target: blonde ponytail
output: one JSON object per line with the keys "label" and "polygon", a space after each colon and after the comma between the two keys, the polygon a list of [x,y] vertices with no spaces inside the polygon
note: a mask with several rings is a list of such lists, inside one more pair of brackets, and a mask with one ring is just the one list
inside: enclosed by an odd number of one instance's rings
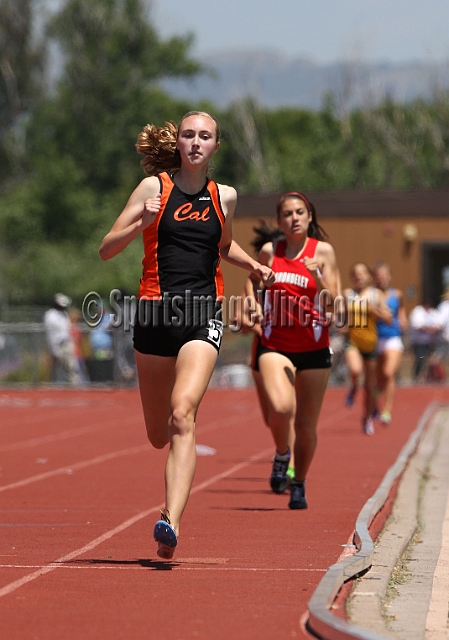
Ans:
{"label": "blonde ponytail", "polygon": [[141,165],[148,176],[152,176],[164,171],[169,171],[174,169],[178,169],[181,165],[181,160],[179,152],[176,147],[178,127],[173,121],[169,121],[159,128],[154,125],[147,124],[138,136],[136,147],[138,153],[144,156],[141,161]]}

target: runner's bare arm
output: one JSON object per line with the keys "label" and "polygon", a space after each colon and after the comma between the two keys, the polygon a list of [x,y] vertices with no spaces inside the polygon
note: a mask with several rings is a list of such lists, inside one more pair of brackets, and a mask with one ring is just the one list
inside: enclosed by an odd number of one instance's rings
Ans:
{"label": "runner's bare arm", "polygon": [[241,324],[243,333],[249,330],[261,335],[261,324],[263,317],[263,311],[261,302],[263,294],[263,290],[260,279],[258,277],[256,283],[252,274],[246,279],[241,306]]}
{"label": "runner's bare arm", "polygon": [[393,319],[390,309],[386,303],[386,294],[377,289],[377,294],[376,298],[375,303],[370,305],[374,313],[377,317],[385,322],[391,326]]}
{"label": "runner's bare arm", "polygon": [[99,253],[102,260],[107,260],[113,257],[125,249],[131,241],[137,237],[142,231],[152,223],[160,208],[160,187],[159,180],[153,176],[152,177],[144,178],[132,193],[126,205],[109,232],[104,238],[100,247]]}
{"label": "runner's bare arm", "polygon": [[404,303],[404,297],[402,291],[396,289],[396,291],[400,304],[398,311],[398,319],[400,328],[403,333],[407,330],[408,326],[408,321]]}
{"label": "runner's bare arm", "polygon": [[245,269],[251,272],[258,277],[269,287],[274,281],[274,275],[270,267],[261,264],[252,258],[233,240],[232,233],[232,222],[237,200],[237,195],[234,188],[224,185],[219,185],[220,197],[224,213],[226,217],[220,246],[220,254],[222,259],[234,265]]}
{"label": "runner's bare arm", "polygon": [[335,252],[332,246],[326,242],[320,241],[317,246],[314,258],[304,258],[304,264],[314,277],[319,291],[326,289],[334,300],[340,294],[340,281]]}

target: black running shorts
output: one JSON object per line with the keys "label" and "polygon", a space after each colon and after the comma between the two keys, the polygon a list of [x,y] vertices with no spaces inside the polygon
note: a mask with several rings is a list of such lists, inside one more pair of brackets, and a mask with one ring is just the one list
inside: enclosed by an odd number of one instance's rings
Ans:
{"label": "black running shorts", "polygon": [[205,300],[187,303],[179,296],[178,299],[164,299],[163,301],[139,300],[135,316],[133,341],[135,349],[141,353],[170,357],[176,357],[184,344],[193,340],[205,341],[215,347],[219,353],[223,331],[223,323],[221,319],[221,304],[215,301]]}
{"label": "black running shorts", "polygon": [[[260,345],[257,350],[257,362],[261,355],[265,353],[279,353],[288,358],[296,369],[298,371],[314,369],[326,369],[331,367],[332,363],[332,357],[333,353],[331,348],[327,347],[323,349],[313,351],[301,352],[285,352],[272,350]],[[257,371],[257,369],[253,365],[253,369]]]}

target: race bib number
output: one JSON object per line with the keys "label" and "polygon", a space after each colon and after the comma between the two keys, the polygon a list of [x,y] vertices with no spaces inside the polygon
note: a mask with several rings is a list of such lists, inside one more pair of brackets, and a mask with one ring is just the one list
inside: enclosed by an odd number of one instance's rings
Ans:
{"label": "race bib number", "polygon": [[216,320],[212,319],[209,321],[208,332],[208,340],[215,344],[217,348],[220,348],[222,338],[223,330],[223,322]]}

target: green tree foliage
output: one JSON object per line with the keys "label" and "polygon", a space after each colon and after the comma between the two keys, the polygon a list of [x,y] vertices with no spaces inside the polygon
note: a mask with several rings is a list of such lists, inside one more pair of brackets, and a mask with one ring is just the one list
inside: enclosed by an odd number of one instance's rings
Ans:
{"label": "green tree foliage", "polygon": [[330,105],[319,112],[314,112],[296,109],[283,109],[276,113],[272,113],[267,116],[268,127],[276,152],[276,156],[280,167],[279,172],[282,177],[282,185],[281,190],[300,189],[307,191],[320,191],[331,190],[342,184],[349,173],[349,169],[343,151],[343,143],[338,122]]}
{"label": "green tree foliage", "polygon": [[26,153],[26,147],[24,127],[42,93],[42,86],[45,57],[45,45],[33,32],[33,9],[36,5],[36,0],[0,0],[0,180],[4,181],[19,176],[23,168],[23,160]]}
{"label": "green tree foliage", "polygon": [[338,114],[333,96],[327,96],[321,110],[317,112],[292,108],[284,108],[268,111],[248,101],[233,105],[223,117],[224,149],[218,160],[218,172],[242,191],[260,192],[299,189],[306,191],[332,191],[362,189],[397,189],[449,187],[449,93],[438,92],[431,102],[416,101],[410,104],[395,104],[388,100],[376,106]]}
{"label": "green tree foliage", "polygon": [[[190,77],[200,70],[200,65],[188,57],[192,36],[174,37],[162,42],[151,24],[145,0],[69,0],[48,24],[47,35],[58,46],[64,62],[62,74],[53,92],[47,92],[30,113],[26,136],[26,154],[23,160],[26,174],[21,182],[9,188],[0,206],[0,233],[3,261],[0,285],[11,301],[41,302],[49,299],[56,289],[66,290],[78,300],[95,285],[106,294],[105,286],[134,288],[140,274],[141,245],[137,243],[106,268],[98,258],[98,247],[102,238],[125,203],[129,192],[143,176],[135,146],[138,133],[146,123],[180,118],[189,106],[174,101],[158,88],[157,81],[166,76]],[[24,44],[28,44],[31,37],[29,32],[23,36]]]}
{"label": "green tree foliage", "polygon": [[399,189],[449,187],[449,93],[437,92],[431,104],[419,100],[409,105],[400,105],[387,100],[378,107],[357,112],[354,116],[360,134],[364,134],[364,138],[370,152],[368,165],[373,188],[394,188]]}
{"label": "green tree foliage", "polygon": [[[125,204],[130,192],[144,176],[135,147],[138,133],[147,122],[161,124],[166,120],[178,120],[186,111],[198,108],[213,112],[222,123],[221,152],[214,157],[213,178],[236,187],[241,192],[270,193],[284,190],[323,191],[449,187],[449,94],[436,91],[432,101],[401,105],[387,100],[372,107],[350,110],[348,97],[327,96],[319,112],[296,108],[263,109],[252,99],[241,100],[225,110],[201,102],[194,105],[177,102],[159,88],[158,82],[169,75],[190,78],[203,70],[200,64],[190,58],[191,35],[161,40],[153,26],[147,0],[65,0],[60,9],[40,30],[35,28],[36,10],[41,0],[0,0],[0,293],[13,303],[47,303],[56,290],[64,290],[79,304],[87,292],[94,289],[105,296],[116,287],[135,292],[141,272],[142,244],[138,239],[113,260],[103,264],[97,255],[100,242]],[[60,51],[62,73],[52,85],[44,65],[46,48]]]}
{"label": "green tree foliage", "polygon": [[224,147],[220,151],[218,162],[218,170],[223,181],[228,182],[236,186],[238,190],[256,191],[269,193],[278,190],[282,180],[279,176],[277,159],[273,157],[275,149],[268,131],[266,112],[258,107],[255,101],[251,99],[243,99],[233,104],[223,118]]}
{"label": "green tree foliage", "polygon": [[118,187],[129,175],[131,166],[136,166],[134,144],[141,127],[149,120],[162,121],[167,113],[180,111],[167,96],[157,89],[156,81],[167,76],[190,76],[200,71],[200,66],[188,58],[188,50],[191,45],[192,37],[175,37],[162,42],[151,25],[144,0],[70,0],[49,25],[49,35],[57,42],[63,53],[65,64],[56,99],[51,101],[52,117],[44,116],[48,129],[43,134],[56,140],[58,154],[69,154],[83,170],[87,181],[96,192],[105,192]]}

